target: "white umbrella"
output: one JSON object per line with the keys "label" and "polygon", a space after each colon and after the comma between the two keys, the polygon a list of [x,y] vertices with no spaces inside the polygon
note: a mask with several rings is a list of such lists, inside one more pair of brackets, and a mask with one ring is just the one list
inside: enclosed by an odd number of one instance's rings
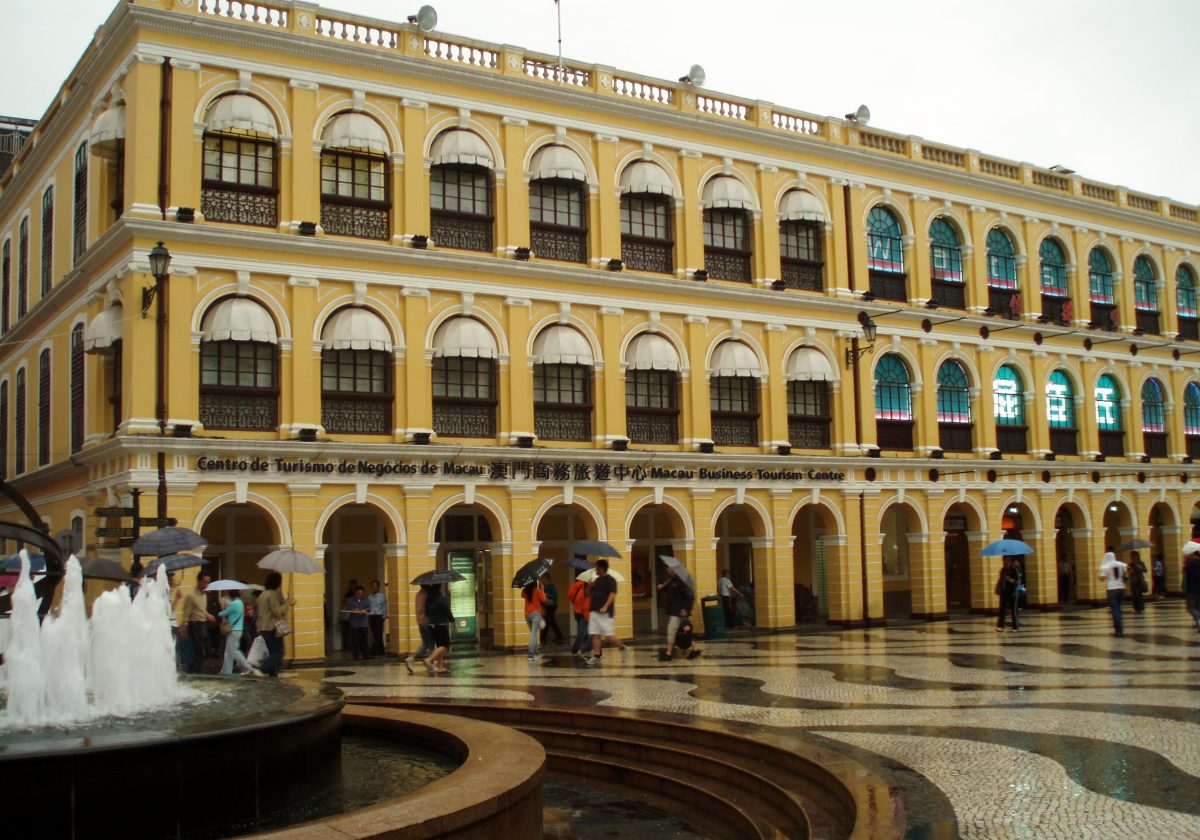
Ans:
{"label": "white umbrella", "polygon": [[290,548],[285,549],[281,548],[274,551],[265,556],[257,565],[262,568],[285,573],[313,574],[323,572],[324,568],[309,555]]}
{"label": "white umbrella", "polygon": [[[577,576],[577,580],[581,580],[590,583],[597,577],[597,570],[594,568],[582,572]],[[607,574],[618,582],[624,582],[625,578],[617,571],[610,569]]]}
{"label": "white umbrella", "polygon": [[206,588],[206,591],[241,591],[249,588],[248,585],[239,581],[230,579],[224,579],[210,582]]}
{"label": "white umbrella", "polygon": [[659,558],[665,565],[674,570],[676,576],[690,589],[694,589],[694,583],[691,574],[683,564],[676,557],[665,555],[659,555]]}
{"label": "white umbrella", "polygon": [[1189,541],[1182,546],[1182,555],[1186,557],[1192,554],[1200,551],[1200,542],[1194,541]]}

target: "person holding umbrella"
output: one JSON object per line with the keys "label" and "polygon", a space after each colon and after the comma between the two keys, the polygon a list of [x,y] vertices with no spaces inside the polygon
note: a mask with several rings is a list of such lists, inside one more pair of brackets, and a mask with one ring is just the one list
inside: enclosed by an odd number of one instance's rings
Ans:
{"label": "person holding umbrella", "polygon": [[413,674],[412,665],[414,659],[424,661],[436,647],[433,632],[433,626],[429,621],[427,610],[428,601],[439,591],[441,584],[465,580],[462,574],[448,570],[435,570],[418,575],[410,583],[420,587],[414,599],[414,613],[421,641],[418,649],[403,660],[405,666],[409,674]]}
{"label": "person holding umbrella", "polygon": [[589,666],[598,667],[602,664],[602,643],[606,638],[623,653],[626,646],[615,635],[615,600],[617,592],[617,582],[609,572],[607,559],[599,559],[595,565],[595,576],[589,587],[590,606],[589,621],[589,632],[591,636],[593,652],[591,657],[586,661]]}
{"label": "person holding umbrella", "polygon": [[[589,603],[588,582],[578,575],[568,588],[567,596],[572,608],[572,613],[576,623],[576,632],[571,652],[575,656],[585,656],[589,641],[588,628]],[[584,561],[580,561],[586,569],[591,569],[591,564]],[[572,560],[567,560],[570,565]]]}
{"label": "person holding umbrella", "polygon": [[542,580],[540,577],[525,585],[521,592],[524,602],[524,617],[530,631],[527,659],[531,662],[535,660],[539,652],[539,641],[543,620],[542,609],[546,601],[545,593],[542,587]]}
{"label": "person holding umbrella", "polygon": [[189,673],[201,673],[204,659],[208,656],[208,632],[210,623],[215,624],[216,619],[208,610],[206,589],[211,578],[206,571],[197,571],[195,588],[184,597],[184,619],[187,629],[187,636],[193,648],[193,659],[188,668]]}
{"label": "person holding umbrella", "polygon": [[450,629],[454,622],[449,600],[440,585],[434,587],[426,604],[426,614],[431,627],[434,644],[433,652],[423,660],[429,675],[449,673],[444,663],[450,644]]}
{"label": "person holding umbrella", "polygon": [[232,674],[236,663],[239,673],[245,674],[253,670],[242,653],[240,644],[244,626],[244,604],[239,590],[232,589],[229,602],[217,617],[229,623],[230,630],[225,636],[224,658],[220,673],[227,676]]}
{"label": "person holding umbrella", "polygon": [[1006,615],[1011,615],[1012,631],[1019,630],[1018,615],[1018,600],[1017,589],[1021,581],[1021,576],[1013,555],[1003,555],[1003,563],[995,589],[996,594],[1000,597],[999,613],[996,628],[996,632],[1002,632],[1004,628]]}
{"label": "person holding umbrella", "polygon": [[1134,550],[1130,554],[1130,560],[1128,564],[1130,585],[1130,591],[1134,612],[1138,614],[1145,613],[1145,595],[1149,588],[1146,580],[1147,568],[1138,551]]}
{"label": "person holding umbrella", "polygon": [[264,591],[258,600],[256,624],[259,635],[263,637],[268,650],[268,656],[261,666],[261,670],[265,676],[277,677],[284,654],[283,634],[278,627],[283,621],[294,601],[285,598],[280,592],[282,584],[282,574],[276,571],[271,571],[264,580]]}
{"label": "person holding umbrella", "polygon": [[[692,587],[690,575],[678,560],[673,557],[661,556],[667,570],[667,579],[657,587],[662,594],[668,619],[666,630],[666,648],[659,656],[659,661],[672,661],[677,638],[680,628],[689,621],[690,613],[694,605],[694,591]],[[687,659],[691,660],[701,655],[701,650],[697,647],[692,647],[687,654]]]}

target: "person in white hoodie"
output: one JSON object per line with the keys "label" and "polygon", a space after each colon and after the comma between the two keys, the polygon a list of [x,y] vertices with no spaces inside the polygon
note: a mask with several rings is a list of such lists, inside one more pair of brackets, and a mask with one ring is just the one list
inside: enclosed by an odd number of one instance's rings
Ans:
{"label": "person in white hoodie", "polygon": [[1122,607],[1125,593],[1127,565],[1118,559],[1110,546],[1099,568],[1098,578],[1106,582],[1107,594],[1107,600],[1111,613],[1115,636],[1123,636],[1123,620]]}

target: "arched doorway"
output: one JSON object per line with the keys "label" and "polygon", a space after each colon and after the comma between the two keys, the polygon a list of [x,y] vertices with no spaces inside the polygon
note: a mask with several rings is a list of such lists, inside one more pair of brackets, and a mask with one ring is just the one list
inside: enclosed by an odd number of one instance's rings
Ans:
{"label": "arched doorway", "polygon": [[1108,503],[1105,507],[1103,518],[1104,538],[1104,550],[1108,551],[1118,546],[1127,540],[1134,538],[1132,513],[1127,505],[1121,501],[1114,500]]}
{"label": "arched doorway", "polygon": [[[550,578],[557,590],[557,604],[555,622],[563,637],[568,643],[573,639],[574,629],[570,605],[567,599],[567,589],[574,577],[574,571],[565,563],[570,545],[580,540],[596,538],[596,523],[577,505],[556,504],[544,513],[537,525],[536,539],[539,544],[538,557],[548,557],[554,560],[550,573]],[[547,636],[547,641],[557,638],[552,631]]]}
{"label": "arched doorway", "polygon": [[1078,579],[1082,571],[1078,568],[1076,560],[1076,545],[1075,530],[1082,527],[1083,521],[1081,514],[1073,505],[1064,504],[1059,508],[1054,520],[1057,587],[1059,604],[1073,603],[1079,599]]}
{"label": "arched doorway", "polygon": [[[1001,521],[1001,528],[1004,538],[1025,541],[1025,531],[1037,529],[1037,521],[1031,509],[1023,502],[1015,501],[1009,503],[1004,509]],[[1016,560],[1021,569],[1022,579],[1026,586],[1027,593],[1036,593],[1039,573],[1039,564],[1048,562],[1049,558],[1040,558],[1034,555],[1017,555]],[[987,558],[988,564],[983,568],[984,580],[992,586],[998,578],[1002,563],[1001,558]],[[1026,606],[1028,601],[1020,605]]]}
{"label": "arched doorway", "polygon": [[971,528],[971,509],[964,504],[955,504],[948,509],[943,520],[946,606],[948,611],[966,612],[971,609],[971,558],[969,540],[967,534]]}
{"label": "arched doorway", "polygon": [[[630,587],[633,599],[633,628],[635,636],[654,633],[666,625],[666,618],[657,597],[657,584],[665,578],[666,570],[659,556],[675,556],[674,544],[686,533],[676,511],[667,505],[651,504],[643,507],[634,514],[630,529],[632,544],[630,562],[631,574]],[[699,610],[699,592],[695,609]]]}
{"label": "arched doorway", "polygon": [[764,535],[761,519],[753,508],[745,504],[733,504],[722,510],[715,524],[714,531],[716,538],[716,565],[719,576],[721,569],[729,569],[733,585],[745,595],[738,604],[739,622],[754,625],[756,608],[755,589],[759,580],[766,581],[766,574],[756,574],[756,563],[766,561],[766,550],[755,553],[755,544]]}
{"label": "arched doorway", "polygon": [[[326,523],[321,539],[324,546],[326,652],[349,649],[348,626],[341,611],[353,583],[361,584],[369,594],[372,580],[379,580],[386,589],[384,554],[384,545],[394,541],[388,535],[386,520],[375,507],[364,504],[351,504],[339,508]],[[385,634],[389,631],[385,624]]]}
{"label": "arched doorway", "polygon": [[881,555],[884,617],[897,617],[910,618],[913,612],[913,600],[912,565],[910,555],[910,535],[921,533],[921,523],[917,514],[906,502],[890,505],[882,514],[880,520]]}
{"label": "arched doorway", "polygon": [[214,580],[225,578],[249,583],[262,581],[266,571],[257,567],[258,561],[277,547],[279,538],[274,521],[261,507],[250,503],[228,503],[220,506],[207,517],[201,528],[201,536],[207,541],[204,555],[210,562],[203,568]]}
{"label": "arched doorway", "polygon": [[457,572],[465,578],[448,586],[452,612],[456,620],[453,635],[454,640],[473,641],[488,645],[495,634],[491,621],[494,586],[494,572],[492,554],[494,536],[500,529],[486,509],[478,505],[455,505],[445,512],[435,525],[436,567]]}
{"label": "arched doorway", "polygon": [[1182,545],[1177,536],[1178,528],[1172,528],[1176,522],[1175,513],[1168,504],[1160,502],[1152,507],[1148,518],[1149,530],[1147,538],[1151,543],[1151,548],[1143,553],[1143,558],[1152,571],[1155,563],[1162,562],[1166,578],[1163,594],[1170,583],[1172,576],[1171,564],[1169,558],[1177,555]]}
{"label": "arched doorway", "polygon": [[793,575],[796,624],[818,621],[829,616],[828,568],[826,558],[825,537],[838,535],[837,524],[829,510],[822,505],[808,503],[799,510],[792,523],[793,549]]}

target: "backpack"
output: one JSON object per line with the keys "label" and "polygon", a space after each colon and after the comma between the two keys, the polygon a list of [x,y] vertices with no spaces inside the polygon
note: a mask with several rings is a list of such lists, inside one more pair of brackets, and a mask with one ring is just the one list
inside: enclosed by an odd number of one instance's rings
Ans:
{"label": "backpack", "polygon": [[575,615],[587,615],[590,608],[586,583],[578,580],[572,582],[568,589],[568,599],[572,605],[572,610]]}
{"label": "backpack", "polygon": [[692,646],[693,640],[693,628],[691,622],[685,620],[680,625],[677,631],[675,639],[675,647],[683,650],[687,650]]}

